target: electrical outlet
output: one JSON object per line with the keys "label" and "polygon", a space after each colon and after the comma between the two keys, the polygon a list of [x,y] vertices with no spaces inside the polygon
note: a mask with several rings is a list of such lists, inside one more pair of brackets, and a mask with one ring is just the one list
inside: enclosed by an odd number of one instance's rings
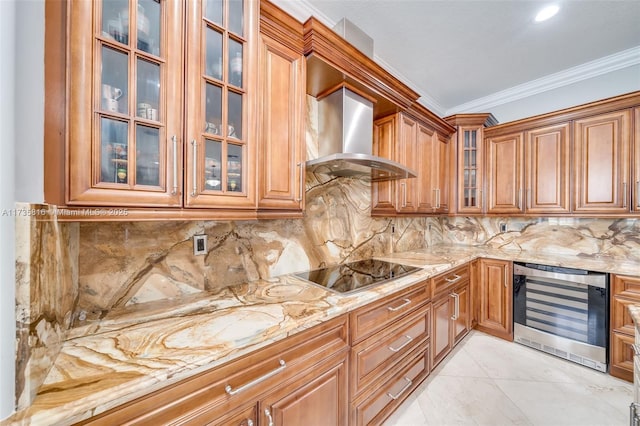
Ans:
{"label": "electrical outlet", "polygon": [[500,223],[499,229],[500,227],[500,232],[506,232],[507,230],[507,224],[505,223]]}
{"label": "electrical outlet", "polygon": [[207,236],[205,235],[194,235],[193,238],[193,247],[194,255],[203,255],[207,254]]}

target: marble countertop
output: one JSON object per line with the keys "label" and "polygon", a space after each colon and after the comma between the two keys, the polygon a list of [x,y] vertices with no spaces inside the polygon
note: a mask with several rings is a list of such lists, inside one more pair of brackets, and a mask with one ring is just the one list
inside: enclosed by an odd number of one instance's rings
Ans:
{"label": "marble countertop", "polygon": [[583,258],[553,254],[517,252],[466,246],[437,246],[432,248],[393,254],[377,258],[418,266],[420,270],[407,276],[346,295],[340,295],[290,275],[226,288],[219,292],[194,295],[184,299],[140,304],[112,312],[101,321],[71,330],[33,405],[0,423],[10,425],[70,424],[100,413],[153,391],[219,365],[399,290],[479,257],[549,264],[625,274],[638,275],[638,264],[603,257]]}

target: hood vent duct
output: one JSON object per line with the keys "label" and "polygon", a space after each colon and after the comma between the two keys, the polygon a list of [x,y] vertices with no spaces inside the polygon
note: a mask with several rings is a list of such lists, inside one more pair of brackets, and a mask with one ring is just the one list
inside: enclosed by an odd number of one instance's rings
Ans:
{"label": "hood vent duct", "polygon": [[337,90],[322,98],[318,102],[318,114],[319,118],[318,129],[319,158],[305,162],[308,172],[338,176],[366,178],[375,181],[382,181],[416,177],[416,173],[401,164],[391,160],[372,155],[373,129],[373,102],[349,89],[343,86]]}

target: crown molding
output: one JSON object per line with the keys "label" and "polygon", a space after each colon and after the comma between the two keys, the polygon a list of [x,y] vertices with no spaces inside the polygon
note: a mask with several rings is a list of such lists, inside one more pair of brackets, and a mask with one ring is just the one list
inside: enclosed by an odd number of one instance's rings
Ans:
{"label": "crown molding", "polygon": [[625,68],[640,64],[640,45],[632,48],[607,56],[537,79],[465,103],[451,108],[446,111],[445,115],[450,115],[456,113],[475,111],[484,111],[494,107],[541,93]]}

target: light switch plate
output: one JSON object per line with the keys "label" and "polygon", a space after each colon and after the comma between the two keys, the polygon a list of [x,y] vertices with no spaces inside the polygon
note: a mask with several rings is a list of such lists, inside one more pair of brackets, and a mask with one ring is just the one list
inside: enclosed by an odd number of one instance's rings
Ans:
{"label": "light switch plate", "polygon": [[207,254],[207,236],[205,235],[194,235],[193,238],[193,247],[194,255],[203,255]]}

